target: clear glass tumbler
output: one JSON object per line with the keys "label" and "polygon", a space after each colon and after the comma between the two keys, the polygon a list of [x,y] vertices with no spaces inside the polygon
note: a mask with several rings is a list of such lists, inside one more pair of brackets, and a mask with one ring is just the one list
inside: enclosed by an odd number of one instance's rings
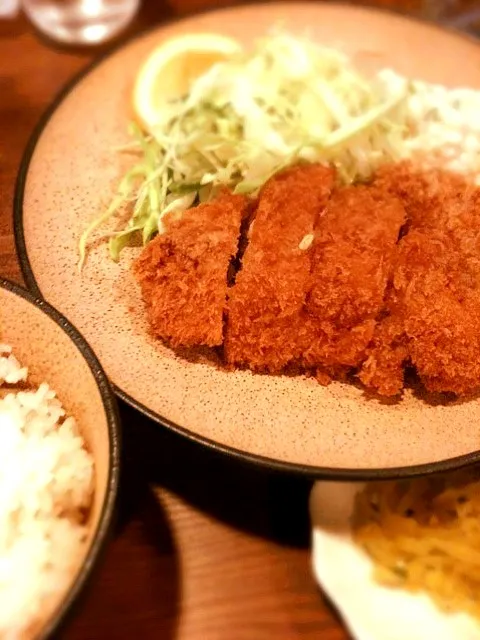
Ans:
{"label": "clear glass tumbler", "polygon": [[140,0],[23,0],[22,4],[26,15],[35,27],[42,33],[53,40],[68,44],[85,45],[100,44],[114,37],[127,27],[135,15],[139,7]]}

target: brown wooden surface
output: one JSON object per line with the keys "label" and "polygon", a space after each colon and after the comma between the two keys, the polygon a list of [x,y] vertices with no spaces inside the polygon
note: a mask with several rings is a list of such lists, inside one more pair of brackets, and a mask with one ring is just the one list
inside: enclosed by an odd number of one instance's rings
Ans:
{"label": "brown wooden surface", "polygon": [[[325,640],[340,640],[348,637],[316,587],[310,568],[308,511],[308,481],[268,473],[219,456],[158,428],[129,408],[121,406],[125,432],[125,463],[121,492],[119,521],[113,538],[85,596],[62,635],[70,640],[139,638],[220,639],[321,638]],[[0,275],[21,282],[12,233],[12,204],[15,178],[23,149],[39,116],[65,82],[90,61],[99,52],[61,50],[41,40],[23,18],[0,21]],[[144,6],[131,32],[205,5],[204,0],[172,0],[172,10],[158,0],[152,0]],[[211,0],[210,4],[221,4],[221,0]]]}

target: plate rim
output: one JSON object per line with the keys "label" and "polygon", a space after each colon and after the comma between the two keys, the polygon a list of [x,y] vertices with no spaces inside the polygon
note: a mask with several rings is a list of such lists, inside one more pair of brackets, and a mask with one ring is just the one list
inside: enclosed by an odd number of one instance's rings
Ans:
{"label": "plate rim", "polygon": [[0,277],[0,289],[6,291],[23,300],[46,316],[64,332],[85,361],[94,379],[99,392],[106,417],[109,446],[108,469],[105,498],[99,517],[98,524],[83,562],[69,588],[61,599],[59,604],[40,631],[39,640],[44,640],[59,632],[74,614],[80,599],[93,576],[112,534],[114,523],[120,479],[121,464],[122,430],[118,404],[111,384],[95,353],[81,332],[59,311],[35,292],[28,290],[6,278]]}
{"label": "plate rim", "polygon": [[[327,467],[283,461],[238,449],[198,434],[164,417],[152,410],[119,387],[107,376],[108,381],[116,396],[157,425],[212,451],[218,455],[222,454],[241,462],[263,468],[273,472],[287,473],[311,478],[344,481],[358,481],[406,478],[448,471],[475,464],[480,462],[480,449],[469,453],[443,460],[416,465],[382,468],[345,468]],[[88,75],[122,49],[143,38],[170,25],[190,20],[202,15],[227,13],[236,9],[245,10],[267,5],[272,8],[293,5],[289,0],[285,2],[266,2],[228,5],[220,8],[209,8],[193,12],[183,16],[168,17],[155,25],[144,29],[123,41],[118,42],[83,67],[67,81],[42,113],[29,138],[21,158],[15,182],[13,202],[13,219],[15,247],[23,278],[29,291],[43,302],[43,296],[36,280],[28,255],[23,224],[23,209],[25,190],[30,164],[43,132],[63,102]],[[352,5],[342,1],[333,0],[327,4],[353,12],[382,14],[414,23],[419,23],[442,32],[449,33],[480,47],[480,39],[459,29],[408,14],[400,10],[389,10],[383,7]],[[301,1],[300,5],[309,6],[309,2]]]}

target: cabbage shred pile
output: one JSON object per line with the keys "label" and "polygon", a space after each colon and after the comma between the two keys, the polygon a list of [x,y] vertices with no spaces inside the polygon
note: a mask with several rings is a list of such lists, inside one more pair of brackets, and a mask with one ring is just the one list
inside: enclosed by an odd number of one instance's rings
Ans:
{"label": "cabbage shred pile", "polygon": [[123,248],[137,235],[145,245],[156,233],[163,233],[167,216],[180,215],[195,203],[207,201],[224,185],[239,193],[255,194],[268,178],[286,166],[303,161],[333,164],[345,184],[365,180],[383,163],[400,159],[403,139],[407,129],[406,101],[410,90],[409,81],[386,69],[369,80],[355,70],[348,58],[338,51],[320,47],[307,40],[284,34],[276,34],[258,41],[253,51],[235,56],[216,64],[193,82],[187,95],[168,104],[158,124],[151,131],[143,131],[135,123],[129,127],[133,142],[127,149],[139,158],[121,181],[116,196],[105,213],[93,221],[83,234],[80,243],[80,265],[84,262],[88,240],[92,232],[129,204],[132,214],[124,227],[108,234],[111,257],[117,261]]}

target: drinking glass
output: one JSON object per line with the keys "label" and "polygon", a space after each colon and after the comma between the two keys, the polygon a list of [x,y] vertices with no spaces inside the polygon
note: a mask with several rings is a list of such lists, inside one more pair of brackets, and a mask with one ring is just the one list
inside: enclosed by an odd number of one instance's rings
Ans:
{"label": "drinking glass", "polygon": [[65,43],[80,45],[89,45],[102,43],[114,37],[127,27],[135,15],[139,7],[140,0],[23,0],[23,8],[26,15],[37,29],[51,39]]}

